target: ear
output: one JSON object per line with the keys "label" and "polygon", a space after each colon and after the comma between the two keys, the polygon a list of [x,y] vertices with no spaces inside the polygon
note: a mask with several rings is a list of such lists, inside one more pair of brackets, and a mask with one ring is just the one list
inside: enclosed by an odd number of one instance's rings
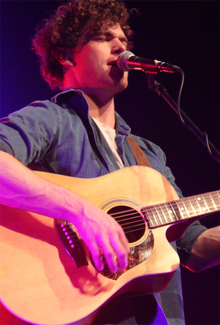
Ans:
{"label": "ear", "polygon": [[69,68],[74,66],[73,62],[67,57],[63,58],[65,59],[61,59],[59,60],[60,64],[64,66],[65,68]]}

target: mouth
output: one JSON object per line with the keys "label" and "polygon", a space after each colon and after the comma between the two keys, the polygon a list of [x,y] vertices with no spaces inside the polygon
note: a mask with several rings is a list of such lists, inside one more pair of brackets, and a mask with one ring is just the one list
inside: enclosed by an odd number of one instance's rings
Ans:
{"label": "mouth", "polygon": [[117,67],[117,61],[115,60],[110,62],[106,65],[115,66]]}

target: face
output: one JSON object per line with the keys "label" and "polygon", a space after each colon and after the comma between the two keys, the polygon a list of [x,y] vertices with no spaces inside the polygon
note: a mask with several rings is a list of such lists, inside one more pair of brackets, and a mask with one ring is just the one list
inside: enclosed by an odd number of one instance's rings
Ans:
{"label": "face", "polygon": [[128,83],[128,73],[120,70],[115,63],[120,53],[126,50],[128,41],[119,24],[116,25],[104,28],[100,33],[94,36],[84,45],[78,46],[73,53],[73,58],[75,65],[71,69],[71,78],[72,87],[81,89],[86,93],[92,93],[97,94],[101,92],[108,92],[113,96],[127,87]]}

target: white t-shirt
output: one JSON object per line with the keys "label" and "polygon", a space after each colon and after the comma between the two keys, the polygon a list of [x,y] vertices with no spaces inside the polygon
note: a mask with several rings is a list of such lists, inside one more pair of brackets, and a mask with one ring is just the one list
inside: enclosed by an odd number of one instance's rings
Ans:
{"label": "white t-shirt", "polygon": [[116,130],[102,123],[96,119],[93,118],[93,119],[99,128],[106,140],[120,168],[123,168],[124,166],[122,158],[120,153],[115,139],[116,135]]}

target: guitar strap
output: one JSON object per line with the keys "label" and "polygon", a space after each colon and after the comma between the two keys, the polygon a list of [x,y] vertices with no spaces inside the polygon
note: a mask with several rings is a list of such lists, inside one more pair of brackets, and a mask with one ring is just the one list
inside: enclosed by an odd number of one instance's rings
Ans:
{"label": "guitar strap", "polygon": [[132,149],[135,159],[137,163],[137,165],[145,166],[153,168],[152,167],[150,163],[144,154],[140,147],[134,139],[129,135],[128,138],[129,143]]}

